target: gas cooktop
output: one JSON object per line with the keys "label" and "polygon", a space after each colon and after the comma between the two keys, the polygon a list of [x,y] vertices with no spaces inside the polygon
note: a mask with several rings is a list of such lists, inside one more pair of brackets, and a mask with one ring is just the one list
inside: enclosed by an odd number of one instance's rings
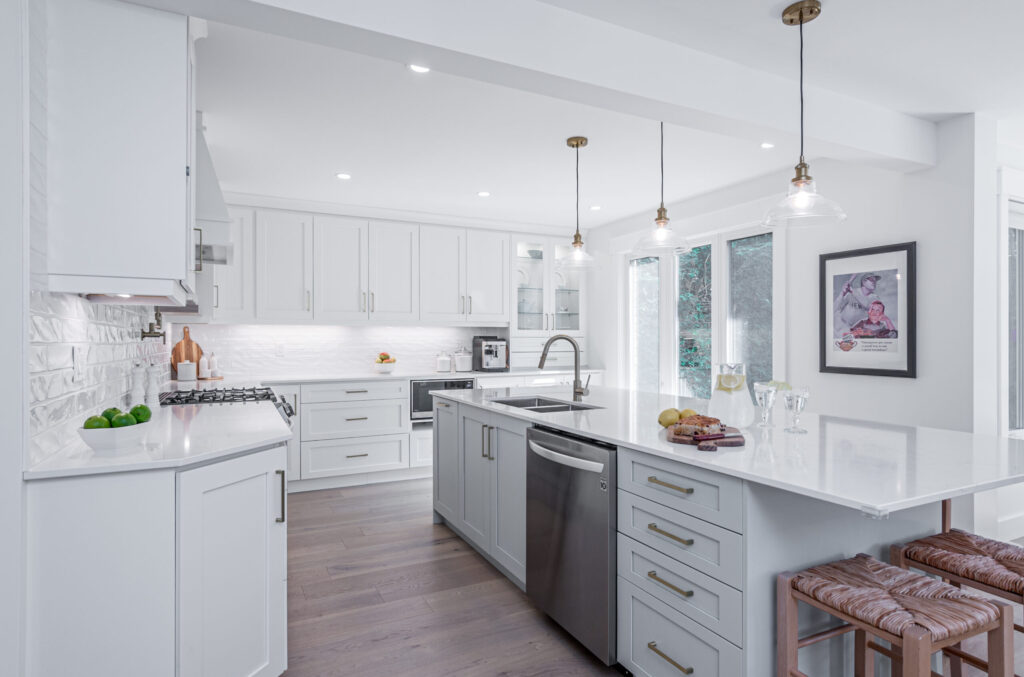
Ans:
{"label": "gas cooktop", "polygon": [[262,387],[252,387],[248,388],[226,388],[181,390],[172,392],[160,393],[160,405],[205,404],[224,404],[266,401],[277,402],[277,397],[270,388]]}

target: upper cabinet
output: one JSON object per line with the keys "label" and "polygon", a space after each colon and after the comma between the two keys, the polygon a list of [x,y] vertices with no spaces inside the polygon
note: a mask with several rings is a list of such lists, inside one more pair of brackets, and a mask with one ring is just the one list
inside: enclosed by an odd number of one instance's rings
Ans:
{"label": "upper cabinet", "polygon": [[582,335],[582,270],[557,266],[557,255],[568,255],[571,247],[570,243],[554,238],[528,236],[514,239],[512,279],[515,287],[512,333],[518,336],[548,336],[560,333],[576,336]]}
{"label": "upper cabinet", "polygon": [[506,324],[508,320],[508,256],[509,238],[505,233],[439,226],[422,226],[420,249],[420,320],[425,323],[464,323],[482,325]]}
{"label": "upper cabinet", "polygon": [[342,324],[366,323],[369,317],[369,277],[368,270],[369,244],[369,225],[368,220],[344,217],[316,215],[314,219],[314,259],[313,263],[314,283],[314,318],[318,321]]}
{"label": "upper cabinet", "polygon": [[420,229],[418,225],[398,222],[375,221],[371,224],[369,236],[369,319],[379,323],[409,324],[419,321],[420,280],[419,263]]}
{"label": "upper cabinet", "polygon": [[292,322],[306,322],[313,319],[313,219],[311,214],[270,210],[259,210],[256,215],[256,316],[259,321]]}
{"label": "upper cabinet", "polygon": [[187,17],[128,3],[97,0],[51,0],[48,4],[46,135],[47,139],[47,268],[50,290],[90,294],[133,294],[180,304],[193,287],[195,261],[188,176],[190,128],[192,124],[189,38]]}
{"label": "upper cabinet", "polygon": [[254,210],[250,208],[230,208],[228,212],[229,218],[229,235],[233,248],[233,255],[229,264],[208,265],[206,276],[212,276],[213,282],[212,316],[215,321],[236,322],[252,322],[256,319],[254,260]]}

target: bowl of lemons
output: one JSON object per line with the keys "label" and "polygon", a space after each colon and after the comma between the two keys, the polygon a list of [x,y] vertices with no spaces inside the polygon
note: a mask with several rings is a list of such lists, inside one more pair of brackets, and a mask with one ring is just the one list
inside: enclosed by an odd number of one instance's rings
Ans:
{"label": "bowl of lemons", "polygon": [[78,432],[85,444],[95,451],[117,451],[130,449],[139,446],[151,426],[146,425],[152,419],[152,411],[145,405],[136,405],[127,413],[115,407],[108,408],[98,415],[87,418]]}

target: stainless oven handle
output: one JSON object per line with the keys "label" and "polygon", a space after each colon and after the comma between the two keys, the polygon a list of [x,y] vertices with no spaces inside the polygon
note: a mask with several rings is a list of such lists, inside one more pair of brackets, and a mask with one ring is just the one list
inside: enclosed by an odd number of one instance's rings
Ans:
{"label": "stainless oven handle", "polygon": [[567,455],[554,451],[542,446],[531,440],[529,443],[529,448],[538,455],[552,462],[590,472],[600,473],[604,470],[605,464],[599,462],[591,461]]}

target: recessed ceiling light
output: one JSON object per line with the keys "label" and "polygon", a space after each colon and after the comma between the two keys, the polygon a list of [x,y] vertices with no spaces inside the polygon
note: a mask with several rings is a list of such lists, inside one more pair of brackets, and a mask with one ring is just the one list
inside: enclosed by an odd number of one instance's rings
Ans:
{"label": "recessed ceiling light", "polygon": [[430,68],[425,66],[414,64],[410,64],[409,69],[415,73],[424,74],[430,72]]}
{"label": "recessed ceiling light", "polygon": [[346,173],[336,173],[336,178],[340,180],[347,180],[351,179],[351,175]]}
{"label": "recessed ceiling light", "polygon": [[773,149],[775,146],[775,144],[770,142],[762,142],[759,146],[763,149]]}
{"label": "recessed ceiling light", "polygon": [[591,205],[590,208],[591,211],[599,211],[601,208],[601,206],[599,205]]}
{"label": "recessed ceiling light", "polygon": [[486,191],[481,191],[477,193],[478,197],[484,198],[489,197],[490,197],[490,193]]}

